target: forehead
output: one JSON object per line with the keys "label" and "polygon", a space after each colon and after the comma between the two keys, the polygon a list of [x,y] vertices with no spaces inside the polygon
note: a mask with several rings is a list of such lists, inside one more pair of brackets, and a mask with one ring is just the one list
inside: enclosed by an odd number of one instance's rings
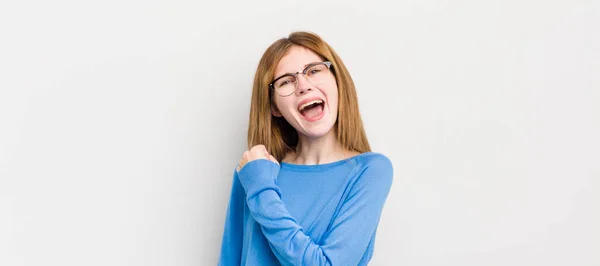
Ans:
{"label": "forehead", "polygon": [[274,76],[277,77],[282,75],[286,73],[292,73],[303,70],[306,64],[323,61],[316,53],[315,53],[309,49],[301,46],[292,46],[282,58],[276,66]]}

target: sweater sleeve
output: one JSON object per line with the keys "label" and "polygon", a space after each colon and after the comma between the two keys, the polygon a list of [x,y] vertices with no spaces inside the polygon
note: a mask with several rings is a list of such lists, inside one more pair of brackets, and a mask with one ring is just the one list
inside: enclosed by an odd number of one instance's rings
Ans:
{"label": "sweater sleeve", "polygon": [[386,156],[378,156],[370,159],[366,166],[361,168],[350,189],[339,211],[333,219],[329,229],[318,244],[306,234],[298,223],[290,214],[282,201],[276,182],[279,166],[275,163],[264,159],[252,161],[243,167],[238,174],[241,184],[246,190],[246,201],[252,216],[260,225],[265,236],[268,240],[274,253],[283,265],[358,265],[378,225],[382,210],[391,186],[393,177],[393,171],[392,164]]}
{"label": "sweater sleeve", "polygon": [[241,257],[243,241],[243,220],[245,199],[244,198],[244,189],[240,183],[235,171],[234,170],[230,199],[227,209],[225,222],[221,246],[221,251],[218,263],[219,266],[232,266],[234,265],[239,266],[241,263]]}

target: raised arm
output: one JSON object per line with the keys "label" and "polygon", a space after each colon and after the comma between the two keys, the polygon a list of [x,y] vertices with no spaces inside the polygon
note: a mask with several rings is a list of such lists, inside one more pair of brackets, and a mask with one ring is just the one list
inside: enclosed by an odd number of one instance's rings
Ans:
{"label": "raised arm", "polygon": [[244,197],[245,193],[243,188],[236,175],[236,171],[234,171],[230,200],[228,204],[223,234],[222,238],[221,251],[218,263],[219,266],[240,266],[241,258],[243,235],[243,218],[245,199]]}
{"label": "raised arm", "polygon": [[353,180],[350,191],[320,244],[318,244],[303,232],[302,228],[290,214],[281,199],[281,195],[276,180],[279,169],[279,165],[271,161],[263,159],[251,161],[238,172],[239,179],[247,194],[246,201],[252,216],[260,224],[264,234],[271,246],[274,253],[283,265],[357,265],[365,252],[378,225],[382,210],[391,186],[393,178],[393,170],[391,162],[385,156],[378,156],[369,161],[367,167],[357,168],[357,178]]}

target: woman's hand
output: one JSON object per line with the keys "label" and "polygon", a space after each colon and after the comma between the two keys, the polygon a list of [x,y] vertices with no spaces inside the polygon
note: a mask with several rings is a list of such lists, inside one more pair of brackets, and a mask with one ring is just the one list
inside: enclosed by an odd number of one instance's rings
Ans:
{"label": "woman's hand", "polygon": [[278,164],[280,163],[273,157],[273,156],[269,154],[265,146],[263,145],[257,145],[253,147],[248,151],[245,151],[241,160],[237,168],[238,173],[242,167],[246,164],[254,160],[261,159],[266,159]]}

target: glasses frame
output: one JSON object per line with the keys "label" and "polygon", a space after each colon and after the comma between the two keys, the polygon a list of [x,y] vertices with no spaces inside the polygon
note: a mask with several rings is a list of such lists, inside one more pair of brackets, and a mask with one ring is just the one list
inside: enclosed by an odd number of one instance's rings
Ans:
{"label": "glasses frame", "polygon": [[[333,64],[329,61],[325,61],[323,62],[318,62],[312,63],[308,65],[301,71],[300,71],[293,73],[287,73],[283,75],[278,77],[268,84],[269,89],[273,90],[276,94],[281,96],[284,97],[288,96],[292,94],[297,90],[298,86],[298,74],[302,74],[304,75],[306,80],[310,82],[308,78],[306,76],[306,72],[307,72],[309,68],[313,67],[313,66],[322,64],[326,66],[328,70],[331,70],[331,65]],[[290,93],[286,95],[282,95],[277,92],[274,87],[275,82],[282,78],[286,77],[289,76],[293,76],[296,80],[295,85],[295,89]]]}

